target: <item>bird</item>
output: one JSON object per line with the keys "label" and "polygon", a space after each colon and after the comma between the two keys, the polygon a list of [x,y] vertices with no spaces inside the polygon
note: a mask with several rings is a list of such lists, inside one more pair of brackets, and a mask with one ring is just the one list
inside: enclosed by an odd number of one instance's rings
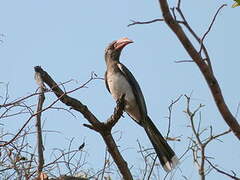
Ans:
{"label": "bird", "polygon": [[124,97],[124,111],[136,122],[143,127],[147,135],[151,142],[161,164],[166,172],[169,172],[175,168],[179,162],[179,160],[174,152],[157,128],[154,124],[150,117],[148,116],[147,109],[144,97],[139,85],[133,74],[129,71],[127,67],[120,62],[120,56],[122,51],[125,46],[134,42],[126,37],[124,37],[109,44],[105,50],[105,60],[107,68],[105,75],[105,82],[107,90],[110,92],[114,100],[117,101]]}

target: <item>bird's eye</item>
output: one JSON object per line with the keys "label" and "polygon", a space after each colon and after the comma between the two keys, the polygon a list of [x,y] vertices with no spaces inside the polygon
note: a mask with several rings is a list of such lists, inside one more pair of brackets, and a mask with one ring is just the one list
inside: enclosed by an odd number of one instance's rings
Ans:
{"label": "bird's eye", "polygon": [[116,42],[114,43],[113,44],[111,47],[112,50],[114,50],[116,46]]}
{"label": "bird's eye", "polygon": [[105,49],[105,53],[110,53],[111,54],[115,49],[116,42],[112,42],[108,47],[109,48]]}

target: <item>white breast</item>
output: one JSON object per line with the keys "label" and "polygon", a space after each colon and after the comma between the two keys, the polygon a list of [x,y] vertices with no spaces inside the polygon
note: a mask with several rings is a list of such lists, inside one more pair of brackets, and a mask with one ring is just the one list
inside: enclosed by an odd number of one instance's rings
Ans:
{"label": "white breast", "polygon": [[141,122],[141,115],[138,108],[136,100],[131,87],[127,80],[126,79],[120,72],[116,74],[110,71],[108,71],[107,76],[107,80],[110,91],[114,99],[116,100],[120,99],[123,94],[125,94],[125,111],[135,120],[139,122]]}
{"label": "white breast", "polygon": [[126,79],[121,73],[113,74],[112,72],[108,72],[107,77],[108,81],[108,85],[111,93],[114,99],[116,100],[120,98],[124,93],[125,95],[125,99],[129,101],[135,101],[135,98],[130,85]]}

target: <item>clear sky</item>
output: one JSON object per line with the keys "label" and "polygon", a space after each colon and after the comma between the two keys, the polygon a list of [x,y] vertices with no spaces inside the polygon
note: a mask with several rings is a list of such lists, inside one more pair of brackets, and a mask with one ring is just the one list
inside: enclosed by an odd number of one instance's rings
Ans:
{"label": "clear sky", "polygon": [[[212,97],[203,77],[194,63],[173,63],[177,60],[189,60],[189,57],[175,36],[163,22],[146,25],[139,25],[127,27],[131,19],[143,21],[161,17],[158,1],[128,0],[117,1],[109,0],[104,1],[54,0],[32,1],[28,0],[16,1],[6,1],[0,0],[0,33],[4,34],[0,48],[0,82],[9,83],[9,94],[11,100],[33,93],[37,87],[34,78],[34,66],[39,65],[44,69],[58,82],[64,82],[71,79],[77,80],[66,87],[70,89],[78,86],[88,80],[92,71],[102,78],[105,72],[104,49],[111,41],[123,37],[127,37],[135,42],[123,50],[121,60],[133,73],[141,86],[146,102],[150,116],[161,131],[165,136],[167,127],[168,104],[182,94],[192,94],[193,100],[192,108],[196,107],[200,103],[206,105],[202,110],[202,127],[213,126],[214,133],[225,131],[227,127],[216,108]],[[240,8],[231,8],[231,2],[227,0],[228,5],[220,13],[211,31],[207,37],[205,43],[210,55],[215,74],[219,82],[230,110],[235,114],[240,98],[240,88],[238,80],[239,72],[239,33],[240,25],[237,19]],[[86,144],[85,149],[88,153],[88,167],[99,169],[103,164],[105,147],[102,138],[97,134],[81,125],[88,122],[79,113],[75,112],[76,118],[64,111],[51,110],[43,114],[44,129],[58,131],[62,133],[46,133],[45,150],[46,157],[53,148],[67,148],[68,139],[75,137],[73,147],[77,148],[84,140]],[[134,169],[133,174],[140,166],[141,158],[138,152],[137,139],[146,147],[151,147],[149,142],[143,130],[126,115],[114,128],[117,137],[122,136],[118,143],[125,158]],[[106,120],[111,114],[115,105],[114,101],[106,89],[103,80],[97,80],[90,83],[87,88],[81,89],[71,95],[87,105],[92,112],[102,121]],[[207,155],[214,157],[212,161],[227,171],[233,170],[240,175],[239,165],[240,151],[240,144],[234,135],[230,134],[222,138],[223,143],[216,141],[211,144],[207,150]],[[203,35],[207,29],[218,7],[227,1],[223,0],[215,1],[192,1],[182,0],[182,8],[189,22],[199,35]],[[181,142],[169,143],[180,157],[188,145],[187,137],[192,135],[191,129],[187,127],[189,121],[183,112],[187,106],[184,98],[175,106],[172,119],[173,122],[171,136],[181,136]],[[191,154],[188,154],[175,175],[175,179],[183,179],[182,175],[195,180],[197,176],[195,165],[193,166]],[[26,120],[25,116],[1,120],[5,130],[13,133],[17,131]],[[214,172],[209,173],[209,179],[227,179]],[[47,95],[46,106],[56,97],[52,95]],[[0,96],[5,91],[4,84],[0,84]],[[33,99],[29,103],[35,104],[37,99]],[[34,128],[34,119],[30,124]],[[171,2],[171,7],[177,2]],[[65,107],[60,102],[58,106]],[[162,176],[166,174],[162,171]]]}

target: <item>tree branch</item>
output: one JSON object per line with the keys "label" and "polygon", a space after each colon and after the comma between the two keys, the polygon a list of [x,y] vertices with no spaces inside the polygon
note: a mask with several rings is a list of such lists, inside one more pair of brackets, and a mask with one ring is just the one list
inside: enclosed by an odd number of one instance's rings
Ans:
{"label": "tree branch", "polygon": [[[139,24],[151,24],[152,23],[164,21],[164,19],[152,19],[154,20],[146,21],[141,21],[129,20],[133,23],[128,24],[128,27]],[[176,21],[179,23],[185,23],[182,21]]]}
{"label": "tree branch", "polygon": [[219,169],[215,166],[207,159],[206,160],[212,168],[216,170],[216,171],[229,177],[235,180],[240,180],[240,178],[235,176],[234,174],[234,176]]}
{"label": "tree branch", "polygon": [[[121,173],[123,177],[123,179],[128,180],[132,180],[133,178],[129,169],[127,163],[123,158],[118,149],[115,141],[111,133],[112,126],[116,123],[110,123],[113,121],[110,121],[109,120],[110,124],[100,122],[90,110],[83,104],[78,100],[67,95],[69,93],[64,93],[59,87],[53,79],[49,76],[47,72],[43,70],[40,66],[37,66],[33,68],[36,70],[34,71],[40,73],[42,79],[44,83],[45,83],[51,88],[55,95],[59,98],[61,102],[75,110],[79,112],[88,120],[91,125],[85,125],[96,131],[100,133],[107,146],[108,150]],[[113,122],[118,121],[116,119],[121,117],[122,113],[120,113],[117,111],[120,114],[111,116],[111,117],[116,118]],[[121,112],[124,110],[122,109],[121,108]],[[73,91],[68,91],[71,92]]]}
{"label": "tree branch", "polygon": [[223,4],[223,5],[219,7],[213,18],[212,23],[211,21],[210,25],[208,29],[204,34],[201,40],[201,45],[199,53],[201,53],[201,52],[203,48],[203,42],[205,38],[210,31],[215,21],[218,14],[223,7],[227,6],[227,4]]}
{"label": "tree branch", "polygon": [[128,24],[128,27],[138,24],[148,24],[161,21],[164,21],[164,19],[152,19],[154,20],[146,21],[141,21],[129,20],[133,23]]}
{"label": "tree branch", "polygon": [[[184,25],[192,35],[198,42],[202,47],[203,51],[205,55],[205,59],[203,60],[206,60],[211,71],[213,73],[210,57],[209,58],[208,52],[204,44],[198,36],[191,27],[187,21],[180,7],[181,3],[181,1],[179,1],[177,6],[176,9],[178,12],[180,16],[183,20],[184,24],[183,22]],[[201,51],[199,51],[199,55],[201,56]]]}
{"label": "tree branch", "polygon": [[39,86],[39,94],[37,107],[36,114],[37,112],[36,119],[36,123],[37,135],[37,139],[38,157],[38,175],[40,178],[40,174],[41,175],[44,163],[44,159],[43,148],[44,150],[42,136],[41,119],[41,113],[43,105],[45,98],[44,92],[45,88],[45,87],[41,78],[40,74],[36,72],[35,75],[35,79],[37,83]]}
{"label": "tree branch", "polygon": [[106,125],[111,129],[118,121],[121,117],[122,116],[125,104],[124,99],[125,95],[124,93],[118,101],[117,99],[117,106],[115,107],[113,115],[111,115],[111,117],[107,120]]}
{"label": "tree branch", "polygon": [[210,172],[206,170],[205,165],[205,161],[208,161],[208,157],[206,155],[206,149],[209,143],[231,132],[231,130],[228,130],[223,132],[216,135],[213,135],[212,125],[211,127],[210,125],[210,131],[209,129],[210,134],[207,138],[203,139],[202,137],[201,139],[201,135],[207,128],[200,130],[201,123],[201,115],[199,120],[198,126],[196,129],[195,124],[195,114],[199,112],[200,116],[201,114],[200,110],[203,106],[201,103],[193,112],[190,108],[190,103],[191,99],[189,96],[185,95],[185,96],[187,100],[187,107],[185,111],[184,111],[187,115],[190,121],[190,126],[193,132],[193,137],[189,138],[192,142],[192,144],[190,148],[192,151],[193,155],[193,159],[197,166],[199,175],[200,175],[201,179],[201,180],[205,180],[206,175]]}
{"label": "tree branch", "polygon": [[165,139],[168,140],[173,140],[174,139],[180,141],[180,139],[175,138],[171,138],[169,137],[171,128],[172,113],[173,106],[181,99],[182,95],[181,95],[176,99],[171,101],[171,103],[168,107],[168,114],[170,115],[167,116],[168,122],[168,127],[167,134]]}
{"label": "tree branch", "polygon": [[206,64],[205,60],[204,62],[200,55],[191,42],[185,33],[182,29],[178,22],[176,22],[170,12],[167,0],[159,0],[159,2],[163,17],[166,23],[169,27],[176,35],[182,44],[189,55],[197,65],[205,78],[206,81],[211,91],[213,97],[220,113],[225,121],[238,139],[240,140],[240,126],[236,119],[230,111],[227,105],[226,104],[219,85],[217,80],[211,70],[211,69],[208,64]]}

